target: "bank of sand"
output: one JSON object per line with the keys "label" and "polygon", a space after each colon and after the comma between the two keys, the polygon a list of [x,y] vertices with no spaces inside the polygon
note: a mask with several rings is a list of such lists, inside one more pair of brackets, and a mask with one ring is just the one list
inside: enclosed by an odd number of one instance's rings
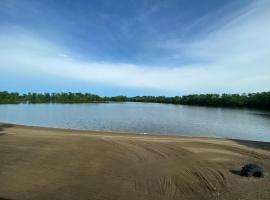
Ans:
{"label": "bank of sand", "polygon": [[240,199],[270,199],[270,178],[267,173],[264,179],[240,177],[238,173],[242,165],[252,162],[263,166],[266,172],[270,172],[270,144],[220,139],[207,138],[156,136],[128,134],[116,134],[65,130],[12,125],[2,125],[0,133],[0,198],[5,199],[28,200],[54,200],[63,199],[82,200],[86,199],[93,200],[130,200],[151,199],[155,200],[178,199],[208,199],[225,199],[229,200]]}

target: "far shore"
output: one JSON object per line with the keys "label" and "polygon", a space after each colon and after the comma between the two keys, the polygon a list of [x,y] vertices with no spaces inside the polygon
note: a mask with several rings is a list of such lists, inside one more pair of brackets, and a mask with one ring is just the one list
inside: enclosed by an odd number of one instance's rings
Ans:
{"label": "far shore", "polygon": [[[216,138],[133,134],[115,133],[36,127],[0,123],[0,199],[27,200],[37,199],[41,200],[52,199],[59,199],[128,200],[144,199],[148,200],[185,199],[193,200],[198,199],[202,200],[243,199],[269,199],[270,193],[270,143]],[[263,167],[266,174],[265,179],[240,177],[239,171],[243,165],[249,163],[255,163]]]}

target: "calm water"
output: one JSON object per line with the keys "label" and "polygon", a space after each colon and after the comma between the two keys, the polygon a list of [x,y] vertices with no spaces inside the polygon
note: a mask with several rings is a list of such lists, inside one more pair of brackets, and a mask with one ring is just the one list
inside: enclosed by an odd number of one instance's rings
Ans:
{"label": "calm water", "polygon": [[98,103],[94,104],[36,104],[0,105],[0,122],[5,122],[29,125],[33,125],[49,127],[67,128],[87,130],[113,131],[126,132],[150,133],[176,135],[205,136],[210,136],[256,140],[265,141],[270,141],[270,112],[246,109],[215,108],[194,106],[172,105],[144,103]]}

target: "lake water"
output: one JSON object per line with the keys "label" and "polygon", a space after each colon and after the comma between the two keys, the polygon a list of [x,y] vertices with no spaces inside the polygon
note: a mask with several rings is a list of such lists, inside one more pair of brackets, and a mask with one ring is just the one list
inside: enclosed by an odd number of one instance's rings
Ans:
{"label": "lake water", "polygon": [[270,112],[250,109],[241,109],[206,107],[162,104],[144,103],[89,103],[87,104],[29,104],[7,105],[0,105],[0,122],[6,122],[27,125],[32,125],[48,127],[65,128],[87,130],[122,132],[150,133],[170,135],[207,136],[266,141],[270,141]]}

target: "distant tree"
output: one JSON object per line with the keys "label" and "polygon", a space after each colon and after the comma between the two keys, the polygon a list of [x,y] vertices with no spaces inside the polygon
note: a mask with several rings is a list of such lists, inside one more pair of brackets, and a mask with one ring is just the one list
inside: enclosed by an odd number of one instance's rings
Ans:
{"label": "distant tree", "polygon": [[105,97],[101,97],[97,95],[89,93],[56,93],[32,93],[24,94],[20,95],[20,93],[3,91],[4,92],[0,92],[0,104],[19,103],[79,103],[102,102],[145,102],[158,103],[181,104],[192,105],[215,106],[245,107],[261,108],[264,109],[270,109],[270,92],[255,93],[245,94],[221,94],[223,95],[215,94],[195,94],[191,95],[170,97],[160,96],[141,96],[129,97],[123,96]]}

